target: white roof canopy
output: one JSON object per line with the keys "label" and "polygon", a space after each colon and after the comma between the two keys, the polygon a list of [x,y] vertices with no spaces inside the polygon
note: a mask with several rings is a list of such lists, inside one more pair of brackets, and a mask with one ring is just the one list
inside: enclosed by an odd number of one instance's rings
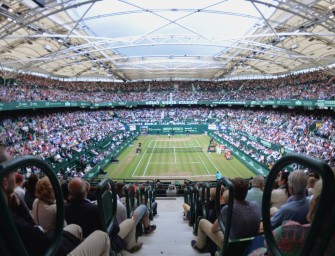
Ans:
{"label": "white roof canopy", "polygon": [[323,1],[299,0],[228,0],[224,1],[210,0],[194,0],[190,1],[176,0],[145,0],[129,1],[103,0],[99,1],[91,0],[48,0],[44,9],[32,4],[31,0],[1,0],[0,13],[0,63],[2,71],[8,70],[35,72],[53,77],[76,78],[108,78],[116,80],[191,79],[215,80],[247,76],[275,76],[305,69],[324,67],[335,62],[335,48],[334,44],[335,34],[335,2],[331,0]]}

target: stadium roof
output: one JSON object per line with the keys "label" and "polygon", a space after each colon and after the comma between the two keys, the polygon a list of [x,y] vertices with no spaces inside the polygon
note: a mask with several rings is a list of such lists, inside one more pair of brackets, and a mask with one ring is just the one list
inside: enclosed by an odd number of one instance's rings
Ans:
{"label": "stadium roof", "polygon": [[43,74],[51,77],[72,78],[90,78],[95,77],[129,81],[163,79],[199,79],[204,80],[227,79],[239,77],[276,76],[296,71],[326,66],[335,63],[335,0],[222,0],[187,0],[141,0],[134,1],[126,0],[75,0],[45,0],[45,8],[38,7],[32,0],[0,0],[0,67],[3,74],[6,70],[25,71]]}

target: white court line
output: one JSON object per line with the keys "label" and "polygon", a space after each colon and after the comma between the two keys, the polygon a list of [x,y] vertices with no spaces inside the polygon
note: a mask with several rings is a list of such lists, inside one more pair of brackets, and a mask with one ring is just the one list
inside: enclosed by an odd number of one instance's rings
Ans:
{"label": "white court line", "polygon": [[176,155],[175,146],[174,144],[174,153],[175,163],[177,163]]}
{"label": "white court line", "polygon": [[144,177],[146,173],[148,167],[152,156],[153,154],[154,149],[156,145],[157,141],[155,141],[155,143],[153,147],[153,151],[151,153],[147,162],[147,164],[145,168],[145,170],[142,176]]}
{"label": "white court line", "polygon": [[[152,162],[149,164],[175,164],[175,162]],[[187,162],[187,164],[201,164],[201,162]]]}
{"label": "white court line", "polygon": [[157,142],[157,140],[150,140],[148,144],[148,147],[150,147],[152,141],[153,143],[153,141]]}
{"label": "white court line", "polygon": [[[163,178],[173,178],[171,179],[176,178],[191,177],[195,178],[193,177],[213,177],[213,175],[188,175],[172,176],[168,175],[170,176],[164,176],[156,175],[154,176],[145,176],[147,178],[152,178],[156,177]],[[142,176],[132,176],[135,178],[139,178],[144,177]]]}
{"label": "white court line", "polygon": [[[210,174],[210,173],[207,167],[204,163],[201,157],[202,156],[200,156],[198,151],[196,151],[197,154],[200,160],[204,166],[209,176]],[[192,142],[193,147],[195,147],[193,143]]]}
{"label": "white court line", "polygon": [[[134,175],[142,160],[145,154],[145,152],[143,152],[141,157],[135,169],[132,174],[132,177],[136,177]],[[150,140],[148,145],[150,145],[150,144],[152,140]]]}
{"label": "white court line", "polygon": [[[220,172],[219,170],[213,162],[209,157],[207,153],[204,153],[209,160],[215,168],[216,170]],[[197,140],[196,141],[199,146],[201,146]]]}

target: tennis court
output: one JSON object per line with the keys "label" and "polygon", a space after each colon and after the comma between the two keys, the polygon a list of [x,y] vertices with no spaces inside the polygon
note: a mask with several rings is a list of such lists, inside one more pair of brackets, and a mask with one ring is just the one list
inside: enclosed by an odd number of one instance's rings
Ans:
{"label": "tennis court", "polygon": [[191,136],[176,136],[171,138],[167,137],[160,137],[154,138],[147,143],[147,147],[142,149],[141,157],[132,174],[132,177],[156,177],[158,176],[162,178],[169,177],[183,177],[187,176],[198,177],[208,177],[215,174],[215,172],[219,169],[209,157],[206,152],[206,147],[203,147],[195,137]]}
{"label": "tennis court", "polygon": [[[166,135],[154,136],[156,135],[141,135],[127,148],[118,156],[119,164],[110,164],[106,170],[111,178],[159,179],[170,178],[189,178],[193,180],[215,180],[214,174],[219,170],[223,176],[230,177],[240,177],[249,178],[254,175],[251,170],[234,157],[230,160],[226,160],[223,154],[207,153],[207,148],[209,144],[210,137],[206,135],[176,135],[169,137]],[[142,152],[139,154],[135,153],[139,143],[141,143]]]}

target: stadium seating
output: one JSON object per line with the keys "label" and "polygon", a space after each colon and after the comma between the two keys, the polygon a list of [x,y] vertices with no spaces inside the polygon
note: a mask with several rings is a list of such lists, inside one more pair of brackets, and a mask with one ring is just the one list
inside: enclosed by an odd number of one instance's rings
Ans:
{"label": "stadium seating", "polygon": [[[302,110],[285,110],[234,108],[228,108],[200,105],[189,107],[185,106],[157,108],[153,107],[121,108],[113,109],[113,117],[109,117],[110,110],[86,111],[72,111],[69,115],[66,111],[46,111],[46,114],[33,114],[28,117],[16,113],[8,117],[2,117],[0,133],[2,143],[9,146],[10,152],[17,156],[29,153],[42,156],[54,171],[76,169],[78,173],[86,168],[88,163],[92,168],[104,162],[106,157],[120,147],[132,135],[124,130],[124,123],[139,125],[144,122],[159,124],[214,124],[220,129],[214,133],[263,165],[267,167],[278,161],[270,173],[263,202],[269,201],[270,189],[277,173],[288,162],[298,161],[306,166],[310,165],[327,181],[322,195],[329,194],[328,200],[323,196],[317,214],[321,218],[326,214],[334,215],[326,226],[320,222],[313,223],[311,231],[302,249],[301,255],[307,255],[317,245],[320,252],[325,249],[335,227],[335,209],[330,199],[334,199],[334,184],[327,165],[318,163],[308,157],[297,156],[280,159],[286,153],[297,152],[324,160],[331,165],[335,155],[334,145],[335,119],[330,112],[315,113]],[[73,82],[69,90],[65,90],[62,82],[46,86],[51,80],[42,78],[35,80],[34,76],[22,76],[14,87],[0,86],[0,96],[0,102],[44,100],[47,96],[49,101],[63,101],[114,102],[155,100],[166,99],[167,93],[173,95],[173,100],[261,100],[294,99],[334,99],[335,87],[329,77],[317,72],[313,74],[302,74],[271,81],[264,80],[254,81],[231,81],[210,83],[198,81],[193,84],[181,81],[178,89],[172,89],[168,82],[155,82],[152,86],[145,82],[128,84],[106,83],[95,84]],[[127,181],[125,188],[127,214],[128,218],[132,216],[136,198],[147,205],[152,220],[152,203],[156,197],[168,197],[171,193],[167,190],[170,184],[176,187],[172,195],[184,196],[185,203],[190,205],[189,225],[193,227],[193,233],[197,234],[198,222],[201,218],[208,218],[209,188],[214,185],[204,182],[202,191],[196,182],[183,188],[180,184],[174,185],[171,180],[161,182],[162,188],[156,188],[154,179],[144,190],[140,190],[140,181],[136,180],[137,191],[129,191]],[[97,185],[98,203],[105,231],[111,232],[115,216],[116,202],[116,193],[112,190],[115,183],[96,172],[89,178],[105,179],[96,184],[97,179],[91,181]],[[6,237],[0,230],[0,254],[17,255],[25,252],[20,242],[15,247],[8,239],[19,241],[18,235],[9,219],[8,211],[4,211],[1,215],[0,227],[10,235]],[[98,132],[88,138],[79,138],[65,146],[66,150],[52,142],[44,150],[44,145],[30,145],[35,141],[40,141],[63,131],[80,130],[84,125],[89,130]],[[223,249],[217,255],[242,255],[252,238],[231,240],[224,238]],[[41,132],[33,124],[39,119],[46,123],[68,114],[71,120],[77,125],[70,125],[60,122],[60,129]],[[49,177],[53,177],[48,166],[32,158],[17,158],[14,162],[0,166],[0,179],[7,168],[25,164],[28,160],[42,168]],[[265,216],[264,223],[265,235],[273,255],[279,255],[273,240],[268,221]],[[224,183],[230,190],[230,208],[233,189],[228,180],[224,179],[217,183],[217,189]],[[315,245],[314,239],[320,232],[322,226],[325,230],[324,240]],[[269,205],[263,203],[263,214],[268,211]],[[229,234],[229,220],[224,227],[220,226]],[[22,129],[21,121],[26,119],[24,125],[28,125],[28,130]],[[111,192],[104,189],[107,183],[113,187]],[[16,136],[12,141],[7,133],[11,131]],[[39,135],[38,139],[30,138],[29,133]],[[88,92],[81,91],[82,86],[91,88]],[[50,252],[58,245],[57,237]],[[3,210],[2,194],[0,190],[0,203]],[[62,212],[62,205],[58,205],[57,199],[58,212]],[[282,147],[285,153],[279,152]],[[79,117],[72,119],[71,115]],[[328,205],[328,209],[321,205]],[[71,136],[76,136],[74,131]]]}
{"label": "stadium seating", "polygon": [[[0,86],[0,95],[7,95],[5,96],[0,96],[0,101],[4,102],[15,101],[37,101],[41,100],[58,101],[84,101],[96,103],[103,102],[138,101],[165,100],[168,93],[173,95],[173,100],[268,100],[299,99],[303,100],[308,99],[333,99],[335,94],[335,88],[331,76],[327,76],[322,72],[315,71],[310,73],[295,75],[269,80],[243,80],[214,82],[200,81],[193,82],[185,81],[178,81],[178,88],[174,88],[169,82],[161,81],[118,83],[66,82],[56,81],[46,78],[37,77],[28,75],[23,75],[17,78],[16,82],[9,87],[5,86]],[[82,88],[87,88],[87,91],[83,92]],[[63,83],[67,83],[65,87]]]}
{"label": "stadium seating", "polygon": [[[231,181],[227,178],[224,177],[217,182],[216,191],[216,205],[217,213],[220,217],[218,218],[221,229],[224,233],[224,239],[222,249],[218,251],[217,255],[224,256],[243,255],[250,242],[252,241],[253,237],[240,239],[229,239],[231,222],[232,217],[234,200],[234,187]],[[227,216],[227,220],[224,221],[221,217],[220,213],[221,209],[220,202],[220,193],[222,185],[229,190],[228,211]]]}
{"label": "stadium seating", "polygon": [[[108,232],[106,233],[111,234],[115,223],[116,211],[117,203],[117,199],[115,186],[113,181],[108,178],[106,178],[100,182],[97,187],[97,199],[99,210],[101,222],[103,225],[103,231]],[[107,187],[111,187],[108,190]]]}
{"label": "stadium seating", "polygon": [[[6,162],[0,163],[0,180],[2,181],[5,175],[20,168],[23,169],[28,166],[37,166],[41,171],[47,175],[53,187],[56,201],[57,213],[56,211],[55,229],[53,238],[49,247],[45,255],[53,255],[59,246],[63,231],[64,217],[64,203],[60,186],[56,176],[48,164],[36,157],[30,156],[24,156],[15,158]],[[7,204],[4,200],[3,192],[1,187],[0,192],[0,208],[2,209],[0,212],[0,223],[1,227],[0,236],[0,255],[28,255],[20,236],[14,224],[9,210]]]}
{"label": "stadium seating", "polygon": [[334,233],[334,219],[331,217],[334,216],[335,208],[333,201],[335,197],[335,187],[334,174],[328,165],[321,161],[301,154],[291,154],[282,158],[276,162],[267,178],[264,190],[262,212],[264,233],[269,249],[273,255],[281,255],[273,235],[270,221],[270,217],[268,213],[270,208],[270,200],[272,187],[279,172],[288,165],[295,163],[310,169],[319,174],[322,178],[323,183],[322,190],[319,201],[310,231],[300,251],[300,255],[309,255],[313,250],[322,256],[326,249],[330,240]]}
{"label": "stadium seating", "polygon": [[[324,251],[333,233],[334,218],[329,218],[329,221],[325,222],[327,214],[333,215],[335,211],[335,207],[332,203],[335,197],[335,184],[333,172],[326,163],[298,154],[292,154],[279,160],[271,171],[267,180],[264,192],[263,205],[263,216],[268,216],[270,197],[274,181],[279,171],[287,165],[294,163],[307,167],[320,174],[324,182],[319,205],[316,213],[317,217],[313,223],[309,234],[302,248],[301,255],[309,255],[312,249],[316,248],[319,253]],[[10,170],[14,170],[28,166],[34,165],[41,169],[48,176],[52,183],[55,191],[58,211],[57,210],[56,233],[56,237],[53,241],[54,245],[50,247],[49,252],[54,251],[57,246],[63,225],[63,202],[57,179],[50,167],[43,161],[34,157],[20,157],[4,163],[0,164],[0,180]],[[1,245],[0,249],[2,254],[24,254],[24,249],[19,241],[20,239],[13,224],[9,221],[11,218],[5,205],[4,204],[2,192],[0,190],[0,203],[2,208],[0,221],[1,223],[0,241]],[[97,188],[98,196],[98,204],[101,210],[101,216],[105,223],[106,231],[111,230],[116,207],[116,193],[113,181],[106,179],[99,183]],[[224,240],[223,249],[218,255],[242,255],[243,251],[252,239],[229,240],[227,235]],[[223,178],[217,182],[216,205],[218,211],[220,211],[220,189],[222,184],[229,189],[229,205],[231,209],[233,201],[233,187],[229,179]],[[268,217],[263,217],[264,229],[264,233],[271,251],[273,255],[279,255],[275,245]],[[222,229],[225,230],[225,234],[229,234],[230,226],[229,220],[232,212],[228,210],[228,219]],[[322,229],[323,235],[321,241],[316,239]],[[105,191],[106,184],[111,184],[112,190]],[[203,200],[205,194],[203,191],[201,195],[194,193]],[[188,199],[188,191],[193,189],[186,189],[184,196]],[[209,183],[205,187],[208,195]],[[205,200],[209,200],[206,195]],[[14,244],[9,241],[15,241]]]}

